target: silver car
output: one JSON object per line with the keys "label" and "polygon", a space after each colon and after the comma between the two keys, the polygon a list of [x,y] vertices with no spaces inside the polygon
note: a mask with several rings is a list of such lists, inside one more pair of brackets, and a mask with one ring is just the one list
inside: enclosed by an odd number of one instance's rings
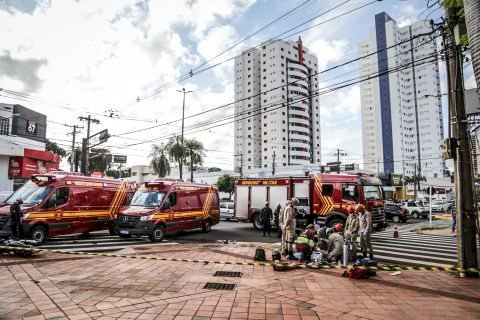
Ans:
{"label": "silver car", "polygon": [[220,202],[220,218],[223,219],[229,220],[233,218],[234,218],[234,203],[232,202]]}

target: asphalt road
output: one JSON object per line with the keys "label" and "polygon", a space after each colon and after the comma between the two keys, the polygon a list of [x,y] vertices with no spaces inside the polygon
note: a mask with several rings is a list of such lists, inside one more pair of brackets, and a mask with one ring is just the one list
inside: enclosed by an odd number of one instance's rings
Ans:
{"label": "asphalt road", "polygon": [[[208,242],[226,240],[244,242],[254,242],[275,243],[281,241],[276,236],[276,230],[271,230],[271,237],[263,237],[263,232],[254,229],[252,223],[240,223],[232,221],[221,221],[220,223],[212,227],[211,232],[207,233],[202,233],[201,231],[197,230],[182,232],[166,237],[170,240],[182,243],[195,242]],[[404,223],[396,224],[399,226],[424,222],[424,219],[411,219]],[[390,225],[394,225],[391,221]]]}
{"label": "asphalt road", "polygon": [[243,242],[254,242],[275,243],[280,241],[280,239],[276,237],[276,230],[271,230],[271,237],[262,237],[263,233],[254,229],[252,223],[241,223],[230,221],[222,221],[213,227],[209,233],[202,233],[201,231],[197,230],[182,232],[166,237],[170,240],[182,243],[193,242],[208,242],[224,240]]}

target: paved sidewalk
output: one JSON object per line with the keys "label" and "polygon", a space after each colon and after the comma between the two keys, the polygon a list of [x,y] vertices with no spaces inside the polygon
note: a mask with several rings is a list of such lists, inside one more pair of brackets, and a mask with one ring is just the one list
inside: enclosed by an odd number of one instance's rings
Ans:
{"label": "paved sidewalk", "polygon": [[[393,276],[388,272],[379,272],[376,278],[368,280],[353,280],[340,277],[342,271],[337,269],[321,270],[302,269],[285,272],[275,272],[272,267],[259,266],[165,261],[114,257],[72,256],[48,253],[29,259],[1,257],[0,265],[0,319],[205,319],[371,319],[480,319],[480,279],[461,279],[444,272],[414,271],[403,271],[400,276]],[[142,255],[195,259],[218,260],[228,262],[251,262],[256,247],[246,244],[172,245],[157,247],[135,247],[135,252]],[[236,288],[232,291],[202,289],[207,282],[235,284]],[[233,271],[242,272],[242,278],[214,277],[215,271]],[[270,256],[270,245],[267,245],[267,256]]]}

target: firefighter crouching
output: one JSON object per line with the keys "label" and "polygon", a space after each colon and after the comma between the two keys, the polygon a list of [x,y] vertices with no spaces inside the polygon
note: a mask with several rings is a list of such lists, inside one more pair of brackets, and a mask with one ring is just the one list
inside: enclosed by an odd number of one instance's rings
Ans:
{"label": "firefighter crouching", "polygon": [[360,243],[364,259],[367,257],[367,251],[368,249],[370,259],[373,259],[373,247],[372,247],[370,235],[373,230],[372,213],[366,210],[364,206],[359,203],[355,208],[355,209],[359,215],[359,223],[360,239]]}
{"label": "firefighter crouching", "polygon": [[332,228],[325,226],[320,228],[319,228],[317,232],[318,244],[317,242],[318,249],[322,252],[327,252],[328,250],[328,241],[329,235],[333,233],[333,228]]}
{"label": "firefighter crouching", "polygon": [[294,259],[293,252],[293,245],[295,238],[295,229],[296,225],[295,212],[294,208],[297,206],[299,202],[297,198],[292,198],[289,205],[286,206],[284,214],[284,225],[283,230],[287,255],[287,259]]}
{"label": "firefighter crouching", "polygon": [[334,226],[333,230],[334,232],[329,236],[328,241],[329,247],[328,254],[327,259],[328,257],[328,261],[335,262],[336,262],[342,258],[344,241],[343,237],[340,233],[343,229],[343,224],[339,223]]}
{"label": "firefighter crouching", "polygon": [[307,261],[309,261],[317,238],[316,239],[315,233],[315,229],[313,224],[309,224],[304,231],[302,231],[295,241],[295,246],[296,252],[298,252],[302,253],[302,260]]}
{"label": "firefighter crouching", "polygon": [[359,217],[357,213],[353,207],[349,207],[348,210],[349,215],[346,221],[345,230],[344,235],[345,241],[352,243],[352,256],[356,257],[357,249],[357,242],[359,230]]}

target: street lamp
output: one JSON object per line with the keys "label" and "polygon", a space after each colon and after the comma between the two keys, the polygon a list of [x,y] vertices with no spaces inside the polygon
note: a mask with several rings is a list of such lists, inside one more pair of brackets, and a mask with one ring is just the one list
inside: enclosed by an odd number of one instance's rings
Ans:
{"label": "street lamp", "polygon": [[[183,97],[182,116],[181,135],[181,143],[183,149],[184,143],[184,120],[185,102],[185,97],[187,93],[191,93],[194,91],[186,91],[185,88],[182,88],[182,90],[177,90],[177,92],[179,92],[183,93]],[[181,160],[179,164],[179,169],[180,179],[182,179],[182,174],[183,164],[182,166],[183,159]]]}

